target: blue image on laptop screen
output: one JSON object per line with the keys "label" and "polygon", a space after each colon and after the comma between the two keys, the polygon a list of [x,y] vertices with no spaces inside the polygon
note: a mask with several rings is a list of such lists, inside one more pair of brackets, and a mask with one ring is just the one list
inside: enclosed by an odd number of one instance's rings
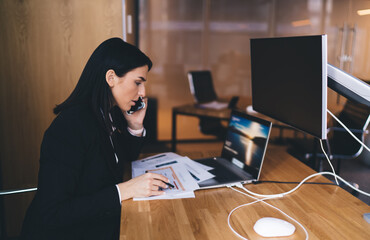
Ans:
{"label": "blue image on laptop screen", "polygon": [[222,152],[222,157],[227,159],[237,166],[241,168],[255,176],[257,176],[263,160],[266,149],[270,131],[270,125],[268,124],[265,125],[261,123],[233,114],[230,119],[228,130],[226,138]]}

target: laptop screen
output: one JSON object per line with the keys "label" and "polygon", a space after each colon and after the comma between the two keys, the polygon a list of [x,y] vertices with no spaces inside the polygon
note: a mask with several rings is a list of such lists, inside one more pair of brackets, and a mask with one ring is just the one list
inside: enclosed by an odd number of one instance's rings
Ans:
{"label": "laptop screen", "polygon": [[230,118],[228,129],[224,145],[222,151],[221,157],[230,161],[235,165],[251,174],[257,179],[260,171],[267,146],[271,128],[271,122],[239,112],[233,111]]}

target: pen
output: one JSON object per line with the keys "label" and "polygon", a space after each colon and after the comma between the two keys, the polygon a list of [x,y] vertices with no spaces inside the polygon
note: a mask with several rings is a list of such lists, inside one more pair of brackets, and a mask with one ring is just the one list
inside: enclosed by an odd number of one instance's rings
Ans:
{"label": "pen", "polygon": [[173,185],[170,183],[169,183],[162,181],[162,182],[166,184],[170,189],[175,188],[174,185]]}
{"label": "pen", "polygon": [[[167,185],[170,189],[171,189],[176,187],[170,183],[166,182],[162,180],[159,181],[161,181]],[[146,174],[148,171],[145,171]]]}
{"label": "pen", "polygon": [[172,161],[170,162],[164,163],[154,166],[157,168],[168,165],[170,165],[178,162],[176,161]]}
{"label": "pen", "polygon": [[194,175],[194,174],[189,171],[190,175],[197,181],[201,180],[200,179]]}

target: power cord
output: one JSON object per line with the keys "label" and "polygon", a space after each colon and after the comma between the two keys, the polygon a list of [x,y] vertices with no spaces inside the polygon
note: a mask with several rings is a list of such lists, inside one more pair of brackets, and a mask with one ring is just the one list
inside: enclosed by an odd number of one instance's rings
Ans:
{"label": "power cord", "polygon": [[[370,193],[365,192],[359,189],[354,187],[349,183],[335,173],[334,167],[332,166],[331,162],[324,149],[321,139],[320,140],[321,148],[333,172],[321,172],[313,174],[307,177],[300,182],[299,182],[297,186],[289,191],[283,193],[273,194],[268,195],[255,193],[247,189],[240,183],[235,184],[227,186],[229,188],[233,190],[249,197],[255,199],[255,201],[245,204],[239,206],[235,208],[229,213],[228,218],[228,227],[232,230],[234,234],[243,239],[247,240],[248,239],[242,236],[233,229],[230,223],[231,216],[234,212],[242,207],[254,204],[255,203],[261,202],[277,210],[298,224],[304,231],[306,236],[306,240],[308,239],[308,233],[304,226],[296,220],[284,212],[280,209],[270,204],[265,202],[265,200],[269,200],[274,199],[281,198],[297,190],[303,184],[327,184],[334,185],[330,183],[319,183],[305,182],[314,177],[321,175],[329,175],[334,176],[337,185],[339,186],[338,179],[351,188],[356,191],[366,196],[370,197]],[[363,143],[333,114],[328,110],[326,111],[347,130],[352,137],[356,140],[365,148],[370,152],[370,149]],[[292,182],[288,182],[266,181],[256,181],[255,184],[266,182],[285,183],[294,183]],[[232,187],[235,186],[243,190],[248,193],[245,193]],[[262,198],[256,198],[260,196]],[[370,121],[370,118],[367,120]]]}
{"label": "power cord", "polygon": [[[260,180],[258,181],[254,181],[251,183],[256,184],[270,183],[285,184],[298,184],[301,182],[292,182],[282,181],[266,180]],[[321,185],[330,185],[337,186],[337,184],[324,182],[304,182],[303,184]]]}
{"label": "power cord", "polygon": [[[230,219],[233,212],[242,207],[254,204],[254,203],[261,202],[277,210],[287,216],[299,225],[304,231],[306,235],[306,239],[308,239],[308,235],[307,230],[303,227],[304,226],[278,208],[272,205],[265,202],[263,201],[279,198],[281,198],[295,191],[305,182],[310,179],[317,176],[322,175],[328,175],[335,176],[341,181],[348,186],[356,191],[369,197],[370,197],[370,193],[368,193],[354,187],[349,183],[339,176],[331,172],[320,172],[311,175],[307,177],[303,180],[294,188],[289,191],[283,193],[267,195],[255,193],[245,188],[242,184],[238,183],[233,185],[228,185],[227,187],[235,191],[252,198],[256,200],[253,202],[241,205],[235,208],[229,213],[228,220],[228,224],[230,229],[239,237],[243,239],[246,239],[238,233],[233,229],[230,223]],[[232,187],[235,186],[247,192],[247,193],[245,193],[234,188]],[[263,198],[256,198],[258,197],[262,197]],[[248,193],[251,194],[251,195],[246,194]]]}
{"label": "power cord", "polygon": [[239,187],[250,194],[259,197],[283,197],[297,190],[303,183],[312,178],[321,175],[330,175],[336,177],[344,183],[354,190],[359,192],[360,193],[370,197],[370,193],[368,193],[354,187],[349,183],[339,176],[331,172],[320,172],[311,175],[302,180],[296,187],[286,192],[281,193],[277,194],[273,194],[267,195],[255,193],[247,189],[243,186],[240,183],[235,185],[235,186]]}
{"label": "power cord", "polygon": [[335,172],[334,168],[330,160],[325,151],[323,147],[322,141],[320,138],[320,143],[321,149],[323,152],[332,170],[333,171],[335,180],[337,185],[339,185]]}
{"label": "power cord", "polygon": [[[366,150],[370,152],[370,148],[367,146],[354,135],[340,120],[332,113],[327,109],[327,112],[342,126],[353,138],[363,146]],[[370,121],[370,118],[368,118],[367,121]]]}
{"label": "power cord", "polygon": [[[248,239],[242,236],[234,230],[230,223],[230,220],[231,216],[234,212],[242,207],[254,204],[255,203],[261,202],[277,210],[284,215],[295,222],[296,223],[302,228],[305,233],[306,237],[306,240],[308,239],[308,233],[304,226],[296,220],[284,212],[280,209],[270,204],[265,202],[265,200],[269,200],[278,198],[280,197],[268,197],[260,199],[257,198],[247,194],[234,188],[232,187],[234,186],[229,186],[227,187],[233,190],[249,197],[255,199],[255,201],[245,204],[239,206],[235,208],[229,213],[227,221],[228,221],[228,225],[232,232],[240,238],[245,240],[249,240]],[[243,188],[241,189],[245,190],[245,188],[240,184],[235,184],[235,186],[239,187],[239,189],[241,185]]]}

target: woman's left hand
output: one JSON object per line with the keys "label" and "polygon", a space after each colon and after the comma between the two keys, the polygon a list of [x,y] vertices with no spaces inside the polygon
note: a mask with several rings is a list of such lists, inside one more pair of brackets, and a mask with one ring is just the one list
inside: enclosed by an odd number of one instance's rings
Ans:
{"label": "woman's left hand", "polygon": [[148,99],[146,98],[142,98],[143,102],[145,103],[145,107],[139,110],[134,112],[130,115],[125,111],[123,113],[124,116],[127,121],[128,125],[128,127],[134,130],[138,130],[143,128],[143,122],[146,112],[146,110],[148,106]]}

